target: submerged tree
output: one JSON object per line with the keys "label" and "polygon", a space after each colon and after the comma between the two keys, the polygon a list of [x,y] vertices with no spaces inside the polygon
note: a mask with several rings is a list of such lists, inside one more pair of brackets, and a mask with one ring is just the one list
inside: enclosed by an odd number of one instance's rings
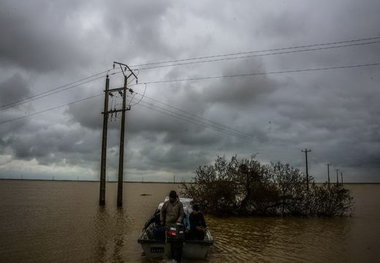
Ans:
{"label": "submerged tree", "polygon": [[352,205],[352,198],[349,191],[341,186],[330,186],[326,184],[320,185],[315,184],[313,178],[310,178],[311,186],[308,191],[305,176],[298,170],[286,164],[278,163],[272,163],[268,165],[262,164],[253,157],[249,159],[239,159],[234,155],[229,162],[223,157],[217,157],[213,165],[207,165],[198,167],[195,172],[194,184],[183,184],[183,193],[193,198],[195,202],[202,204],[204,211],[218,215],[234,214],[243,215],[272,215],[329,216],[344,215],[350,212]]}

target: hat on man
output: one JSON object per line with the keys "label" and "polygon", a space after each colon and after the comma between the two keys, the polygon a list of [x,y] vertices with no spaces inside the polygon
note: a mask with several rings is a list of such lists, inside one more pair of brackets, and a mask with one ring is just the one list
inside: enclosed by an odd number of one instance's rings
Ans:
{"label": "hat on man", "polygon": [[192,207],[193,210],[195,211],[199,211],[200,210],[200,206],[198,204],[194,204]]}
{"label": "hat on man", "polygon": [[176,191],[172,190],[171,192],[170,190],[169,197],[172,198],[177,198],[177,194]]}

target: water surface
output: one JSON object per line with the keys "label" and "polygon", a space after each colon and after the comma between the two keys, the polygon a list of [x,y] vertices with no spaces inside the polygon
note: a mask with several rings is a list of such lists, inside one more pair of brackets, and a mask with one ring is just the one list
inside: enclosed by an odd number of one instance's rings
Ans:
{"label": "water surface", "polygon": [[[169,184],[129,183],[124,184],[124,208],[116,209],[116,183],[107,183],[107,194],[106,207],[102,208],[97,205],[99,183],[89,182],[26,181],[0,180],[0,262],[150,262],[141,255],[142,250],[137,240],[144,222],[171,189],[178,189],[178,185]],[[215,239],[215,245],[207,260],[201,262],[379,262],[380,254],[378,247],[380,243],[380,185],[350,185],[355,199],[355,209],[352,217],[340,218],[308,218],[280,217],[222,218],[206,217],[210,229]],[[192,259],[183,262],[197,262]]]}

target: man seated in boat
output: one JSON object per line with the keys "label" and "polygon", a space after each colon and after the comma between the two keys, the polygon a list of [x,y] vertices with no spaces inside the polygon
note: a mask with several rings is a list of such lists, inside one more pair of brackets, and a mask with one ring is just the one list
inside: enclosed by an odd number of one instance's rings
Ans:
{"label": "man seated in boat", "polygon": [[203,215],[200,211],[200,209],[199,205],[195,204],[194,204],[192,208],[193,211],[191,213],[189,217],[190,227],[189,235],[189,239],[203,240],[204,239],[207,226]]}
{"label": "man seated in boat", "polygon": [[183,205],[180,201],[176,192],[177,191],[171,191],[169,194],[169,200],[164,203],[161,209],[160,218],[161,225],[162,225],[177,224],[175,223],[182,224],[184,217],[184,212]]}

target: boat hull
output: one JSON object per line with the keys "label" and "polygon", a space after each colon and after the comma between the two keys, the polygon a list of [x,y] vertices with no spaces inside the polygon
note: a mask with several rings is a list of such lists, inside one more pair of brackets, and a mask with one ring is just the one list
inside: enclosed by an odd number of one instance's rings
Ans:
{"label": "boat hull", "polygon": [[[213,244],[213,240],[209,231],[207,231],[205,240],[185,240],[183,243],[183,250],[182,255],[184,258],[197,259],[203,259],[207,257],[210,248]],[[144,238],[144,232],[141,237],[138,239],[138,243],[140,243],[146,257],[151,259],[158,258],[170,257],[171,253],[171,244],[164,241],[153,240]]]}

